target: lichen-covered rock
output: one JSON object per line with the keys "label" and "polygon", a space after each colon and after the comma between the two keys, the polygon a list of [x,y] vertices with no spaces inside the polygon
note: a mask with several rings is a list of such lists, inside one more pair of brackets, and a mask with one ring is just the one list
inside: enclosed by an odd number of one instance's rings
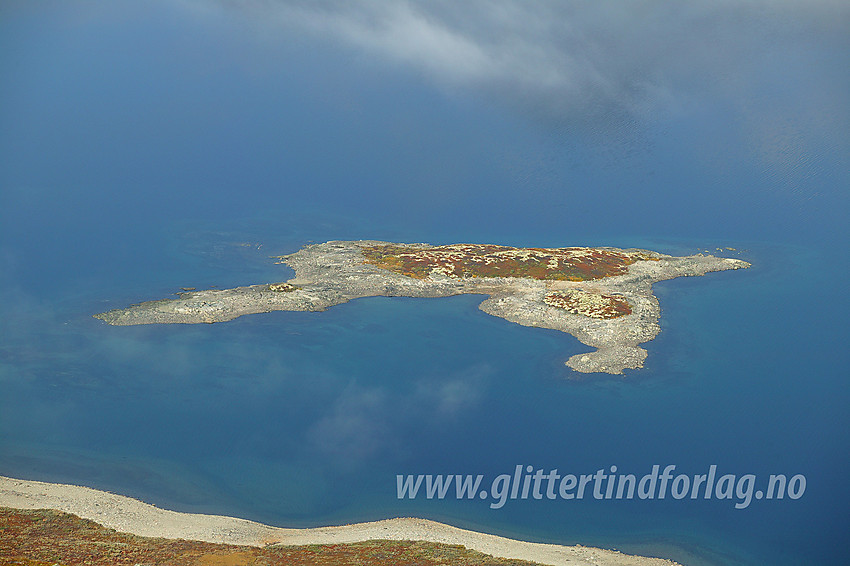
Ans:
{"label": "lichen-covered rock", "polygon": [[611,319],[627,315],[632,313],[632,309],[628,301],[621,296],[615,295],[608,295],[577,289],[558,291],[545,295],[544,302],[550,306],[564,309],[571,313],[598,319]]}

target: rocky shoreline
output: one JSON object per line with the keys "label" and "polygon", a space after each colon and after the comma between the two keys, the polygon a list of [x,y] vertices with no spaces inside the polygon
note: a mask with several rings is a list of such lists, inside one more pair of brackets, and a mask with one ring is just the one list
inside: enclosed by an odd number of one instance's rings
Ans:
{"label": "rocky shoreline", "polygon": [[[591,255],[636,258],[617,266],[617,274],[579,280],[509,276],[501,277],[476,276],[460,277],[445,274],[445,266],[438,266],[426,277],[409,276],[369,263],[363,251],[384,247],[426,253],[439,248],[425,244],[394,244],[376,241],[332,241],[308,246],[279,260],[295,270],[296,277],[286,282],[246,286],[230,289],[181,292],[178,299],[151,301],[94,315],[112,325],[130,325],[164,323],[211,323],[231,320],[242,315],[275,311],[317,311],[358,298],[377,296],[395,296],[433,298],[472,293],[489,295],[479,306],[482,311],[525,326],[553,329],[568,333],[597,350],[571,357],[565,364],[577,371],[621,374],[623,370],[641,368],[648,353],[638,345],[651,340],[659,333],[660,307],[651,289],[654,282],[686,276],[700,276],[710,272],[747,268],[750,264],[741,260],[700,254],[676,257],[645,250],[606,248],[509,249],[513,260],[521,254],[545,258],[565,250],[580,258]],[[587,303],[586,297],[620,301],[628,309],[612,318],[601,318],[577,308],[559,308],[552,299],[552,293],[571,294]]]}
{"label": "rocky shoreline", "polygon": [[529,561],[556,566],[681,566],[671,560],[628,555],[615,551],[577,545],[571,546],[525,542],[459,528],[428,520],[413,518],[401,518],[339,526],[300,529],[273,527],[243,519],[221,516],[182,513],[162,509],[132,498],[79,486],[16,479],[0,476],[0,507],[19,509],[52,509],[76,515],[117,531],[136,535],[260,547],[270,545],[347,544],[370,540],[414,540],[461,546],[500,558]]}

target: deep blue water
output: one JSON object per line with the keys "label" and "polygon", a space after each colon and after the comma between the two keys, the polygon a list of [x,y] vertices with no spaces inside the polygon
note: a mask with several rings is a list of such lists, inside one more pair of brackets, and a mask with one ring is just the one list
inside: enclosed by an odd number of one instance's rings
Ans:
{"label": "deep blue water", "polygon": [[[435,90],[416,74],[376,67],[303,39],[270,47],[246,41],[222,21],[161,23],[152,13],[76,18],[21,11],[0,32],[16,55],[0,48],[1,69],[18,80],[0,95],[0,474],[108,489],[177,510],[224,513],[281,525],[305,526],[414,515],[533,540],[598,545],[677,558],[688,564],[839,564],[850,522],[847,355],[847,201],[846,134],[829,129],[825,138],[799,133],[803,155],[786,170],[753,153],[740,110],[716,100],[635,126],[614,115],[595,123],[540,118],[466,93]],[[213,325],[116,328],[91,318],[93,313],[171,294],[183,287],[227,286],[284,280],[292,273],[268,257],[292,252],[310,241],[363,238],[407,241],[643,247],[677,255],[729,246],[753,268],[656,284],[662,308],[662,334],[649,344],[646,367],[620,378],[579,376],[562,364],[585,347],[564,333],[520,327],[478,311],[476,295],[433,300],[375,298],[358,300],[320,313],[269,313]],[[515,501],[496,511],[480,501],[397,501],[396,473],[508,474],[519,464],[584,474],[616,464],[621,472],[643,475],[655,463],[696,475],[715,463],[727,474],[805,474],[808,488],[800,500],[757,501],[740,511],[729,501]],[[767,106],[806,89],[793,85],[762,95]]]}

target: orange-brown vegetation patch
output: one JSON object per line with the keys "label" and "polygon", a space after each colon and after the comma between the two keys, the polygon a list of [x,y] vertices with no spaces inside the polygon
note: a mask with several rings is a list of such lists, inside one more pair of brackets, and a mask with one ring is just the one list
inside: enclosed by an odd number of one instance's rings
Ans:
{"label": "orange-brown vegetation patch", "polygon": [[147,566],[161,565],[188,566],[387,566],[440,565],[533,566],[531,562],[497,559],[461,546],[409,541],[392,541],[380,540],[349,544],[251,547],[136,536],[105,528],[91,521],[54,510],[23,510],[0,508],[0,566],[14,565],[31,566],[103,566],[143,564]]}
{"label": "orange-brown vegetation patch", "polygon": [[423,248],[406,247],[392,244],[361,247],[367,263],[407,276],[420,279],[439,274],[454,278],[487,277],[514,277],[550,280],[585,281],[626,273],[628,265],[642,259],[656,259],[641,252],[629,252],[596,248],[573,247],[569,248],[518,248],[506,246],[482,244],[457,244]]}
{"label": "orange-brown vegetation patch", "polygon": [[549,293],[544,298],[544,302],[548,305],[566,310],[572,313],[599,319],[611,319],[633,313],[631,306],[622,296],[601,294],[576,289]]}

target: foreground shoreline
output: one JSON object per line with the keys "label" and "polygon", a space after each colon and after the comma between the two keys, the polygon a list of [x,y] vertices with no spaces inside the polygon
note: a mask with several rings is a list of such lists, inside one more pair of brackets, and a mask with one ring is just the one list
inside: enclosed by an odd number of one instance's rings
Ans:
{"label": "foreground shoreline", "polygon": [[274,527],[243,519],[213,515],[183,513],[162,509],[132,498],[81,486],[17,479],[0,476],[0,506],[18,509],[52,509],[76,515],[115,530],[141,536],[180,539],[260,547],[271,544],[299,545],[316,544],[343,544],[374,540],[418,540],[443,544],[461,545],[495,557],[531,561],[554,566],[681,566],[671,560],[628,555],[615,551],[583,546],[567,546],[527,542],[459,528],[429,520],[413,518],[398,518],[356,524],[302,529]]}

